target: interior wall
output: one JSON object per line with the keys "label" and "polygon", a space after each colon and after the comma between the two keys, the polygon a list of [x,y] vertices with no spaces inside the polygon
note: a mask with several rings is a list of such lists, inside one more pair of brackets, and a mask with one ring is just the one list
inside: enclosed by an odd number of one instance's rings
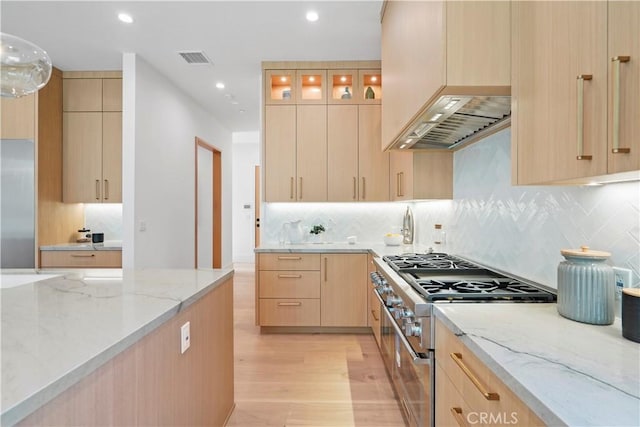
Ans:
{"label": "interior wall", "polygon": [[232,186],[233,200],[233,262],[254,262],[254,254],[253,250],[255,245],[254,227],[255,221],[255,187],[254,180],[255,166],[260,163],[259,144],[260,140],[259,132],[233,132],[233,182]]}
{"label": "interior wall", "polygon": [[199,137],[222,152],[222,266],[229,266],[232,260],[231,191],[232,164],[231,133],[189,97],[185,95],[163,75],[135,54],[125,54],[123,61],[123,153],[123,268],[192,268],[194,264],[195,178],[195,136]]}

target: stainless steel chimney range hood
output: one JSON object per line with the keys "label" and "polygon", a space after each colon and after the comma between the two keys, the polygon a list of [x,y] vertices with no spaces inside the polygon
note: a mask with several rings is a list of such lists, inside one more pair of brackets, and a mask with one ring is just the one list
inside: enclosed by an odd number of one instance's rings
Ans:
{"label": "stainless steel chimney range hood", "polygon": [[456,149],[510,125],[511,104],[510,87],[499,87],[445,87],[436,97],[435,101],[427,104],[411,123],[406,128],[394,142],[390,148],[400,150]]}

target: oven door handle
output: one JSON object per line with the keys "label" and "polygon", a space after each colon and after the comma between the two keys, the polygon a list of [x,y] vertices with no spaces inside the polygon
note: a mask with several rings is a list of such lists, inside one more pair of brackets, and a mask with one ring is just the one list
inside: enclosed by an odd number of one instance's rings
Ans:
{"label": "oven door handle", "polygon": [[420,357],[412,348],[405,336],[404,333],[397,324],[379,294],[376,291],[376,296],[380,302],[383,306],[382,310],[385,314],[393,327],[400,340],[403,344],[405,348],[412,360],[414,364],[423,365],[431,365],[431,359],[427,357],[427,358]]}

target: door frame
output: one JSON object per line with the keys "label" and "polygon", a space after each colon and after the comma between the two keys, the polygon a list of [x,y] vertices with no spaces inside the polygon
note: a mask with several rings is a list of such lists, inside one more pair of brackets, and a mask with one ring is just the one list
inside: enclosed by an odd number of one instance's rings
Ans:
{"label": "door frame", "polygon": [[212,251],[212,268],[222,268],[222,202],[221,198],[222,192],[222,175],[221,171],[222,167],[222,152],[199,137],[195,137],[195,200],[194,245],[194,268],[198,268],[198,150],[198,146],[212,152],[213,157],[212,172],[213,205],[212,212],[213,217],[212,242],[213,246]]}

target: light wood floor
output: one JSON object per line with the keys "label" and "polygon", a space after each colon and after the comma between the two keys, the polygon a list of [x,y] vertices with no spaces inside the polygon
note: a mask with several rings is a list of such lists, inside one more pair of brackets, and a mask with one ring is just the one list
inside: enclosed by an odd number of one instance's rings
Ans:
{"label": "light wood floor", "polygon": [[235,366],[235,397],[236,407],[227,425],[233,427],[270,426],[331,426],[396,427],[405,425],[381,359],[373,335],[302,334],[260,334],[259,327],[254,326],[254,264],[236,264],[234,280]]}

